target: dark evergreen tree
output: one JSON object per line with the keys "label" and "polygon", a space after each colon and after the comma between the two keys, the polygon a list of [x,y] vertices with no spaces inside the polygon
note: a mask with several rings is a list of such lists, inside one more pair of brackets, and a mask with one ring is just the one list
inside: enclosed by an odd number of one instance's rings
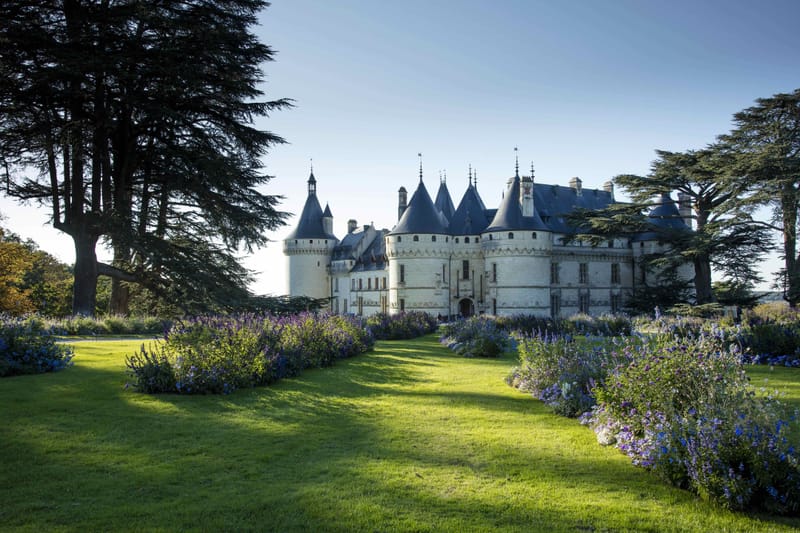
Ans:
{"label": "dark evergreen tree", "polygon": [[729,145],[730,149],[736,156],[737,169],[752,193],[745,200],[751,205],[770,205],[774,212],[774,222],[768,226],[781,233],[784,268],[780,275],[780,285],[783,289],[784,298],[794,308],[800,303],[800,258],[797,247],[798,213],[800,209],[800,88],[793,92],[756,100],[757,104],[734,115],[735,129],[728,135],[722,136],[721,140]]}
{"label": "dark evergreen tree", "polygon": [[[62,2],[8,1],[0,4],[0,152],[10,196],[50,204],[54,227],[72,236],[76,253],[73,312],[87,314],[94,313],[98,274],[143,285],[161,295],[187,298],[187,308],[201,308],[234,301],[246,294],[248,274],[236,258],[236,250],[265,244],[265,232],[283,224],[285,215],[276,209],[278,199],[257,190],[270,179],[259,171],[267,148],[283,139],[253,126],[254,119],[289,104],[286,100],[260,101],[261,63],[272,60],[273,52],[250,32],[258,11],[269,3],[249,0],[164,2],[149,1],[67,0]],[[114,263],[108,266],[97,261],[95,250],[101,240],[114,249]],[[111,308],[126,308],[125,298],[117,282]]]}
{"label": "dark evergreen tree", "polygon": [[[615,177],[614,182],[633,199],[633,203],[616,205],[602,212],[578,212],[576,222],[585,225],[588,232],[602,237],[649,232],[660,242],[668,245],[672,252],[647,258],[650,264],[666,272],[674,271],[681,265],[687,263],[693,265],[695,298],[698,305],[714,301],[712,286],[712,268],[717,269],[732,281],[748,285],[758,280],[757,261],[770,247],[769,232],[762,224],[753,220],[749,209],[738,201],[746,187],[744,183],[731,177],[734,166],[731,154],[719,146],[711,146],[702,150],[682,152],[656,151],[658,158],[652,165],[650,174],[642,176],[628,174]],[[664,202],[674,192],[678,193],[680,201],[690,205],[690,215],[693,225],[692,231],[683,230],[672,224],[656,223],[643,213]]]}

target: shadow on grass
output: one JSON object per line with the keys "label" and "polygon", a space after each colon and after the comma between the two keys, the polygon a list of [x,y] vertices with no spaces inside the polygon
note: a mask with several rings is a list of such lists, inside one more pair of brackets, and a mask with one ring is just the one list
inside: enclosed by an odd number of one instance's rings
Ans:
{"label": "shadow on grass", "polygon": [[[659,521],[648,520],[648,515],[671,505],[700,518],[707,511],[690,494],[663,485],[608,450],[575,447],[594,438],[590,432],[562,439],[561,433],[576,423],[547,414],[543,406],[520,393],[432,390],[431,372],[446,372],[464,360],[426,340],[379,344],[375,351],[262,388],[240,390],[230,396],[145,395],[125,390],[123,370],[83,363],[57,374],[25,377],[13,383],[0,383],[0,437],[3,447],[0,523],[33,529],[201,529],[297,531],[449,530],[630,529],[659,529]],[[487,420],[497,425],[496,433],[471,434],[460,425],[466,408],[486,411]],[[520,426],[549,437],[540,446],[528,446]],[[467,360],[495,372],[511,365],[509,360]],[[626,507],[642,503],[640,514],[626,514]],[[800,522],[766,518],[769,522],[798,526]],[[569,503],[559,499],[576,493],[583,496]],[[603,523],[616,513],[623,517],[612,524]],[[421,404],[430,406],[431,413],[414,411]],[[514,430],[517,440],[509,440],[504,430]]]}

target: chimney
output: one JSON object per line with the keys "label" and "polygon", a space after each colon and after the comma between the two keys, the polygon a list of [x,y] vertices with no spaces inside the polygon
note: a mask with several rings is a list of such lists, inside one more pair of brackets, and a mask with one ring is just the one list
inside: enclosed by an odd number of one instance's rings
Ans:
{"label": "chimney", "polygon": [[606,181],[603,185],[603,190],[611,195],[613,201],[614,197],[614,185],[612,181]]}
{"label": "chimney", "polygon": [[407,207],[407,191],[405,187],[401,186],[398,192],[398,220],[401,218]]}
{"label": "chimney", "polygon": [[350,219],[347,223],[347,228],[348,234],[352,233],[357,229],[358,225],[356,220],[354,219]]}
{"label": "chimney", "polygon": [[582,180],[578,177],[574,177],[569,180],[569,186],[574,189],[575,189],[577,195],[581,197],[582,191]]}
{"label": "chimney", "polygon": [[679,192],[677,196],[678,198],[678,202],[679,212],[685,224],[690,228],[692,228],[692,205],[691,198],[687,193]]}
{"label": "chimney", "polygon": [[523,216],[529,217],[533,216],[534,212],[533,183],[533,178],[526,176],[521,179],[520,186],[520,200]]}

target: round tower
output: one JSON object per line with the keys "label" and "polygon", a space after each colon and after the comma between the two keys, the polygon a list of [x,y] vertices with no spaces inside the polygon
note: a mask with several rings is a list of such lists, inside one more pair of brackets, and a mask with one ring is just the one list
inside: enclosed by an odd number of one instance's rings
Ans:
{"label": "round tower", "polygon": [[389,274],[389,308],[391,313],[396,313],[413,310],[426,312],[433,315],[447,316],[449,312],[449,297],[447,283],[449,273],[448,248],[450,244],[446,219],[436,208],[422,180],[422,168],[420,162],[420,179],[418,187],[412,196],[395,227],[385,237],[386,252]]}
{"label": "round tower", "polygon": [[287,258],[287,287],[289,296],[305,296],[315,298],[331,298],[331,286],[329,269],[333,250],[339,240],[332,234],[333,217],[328,206],[323,213],[317,195],[317,183],[312,170],[308,182],[308,196],[296,227],[283,241],[283,251]]}
{"label": "round tower", "polygon": [[481,245],[483,250],[488,281],[487,312],[494,315],[533,314],[544,316],[550,314],[551,293],[550,288],[550,269],[552,250],[551,232],[533,207],[533,171],[531,177],[520,178],[517,164],[515,175],[512,179],[494,218],[482,234]]}

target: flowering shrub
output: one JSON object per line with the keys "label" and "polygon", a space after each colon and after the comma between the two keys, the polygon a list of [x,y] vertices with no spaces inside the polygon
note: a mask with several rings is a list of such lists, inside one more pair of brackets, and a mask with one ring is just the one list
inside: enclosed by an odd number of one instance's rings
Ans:
{"label": "flowering shrub", "polygon": [[559,334],[606,336],[630,335],[632,331],[632,322],[630,318],[624,315],[604,314],[596,317],[585,314],[577,314],[565,319],[556,319],[532,315],[514,315],[506,317],[499,317],[495,320],[500,328],[510,332],[516,331],[526,335],[543,332]]}
{"label": "flowering shrub", "polygon": [[196,318],[174,327],[167,334],[163,342],[147,351],[143,346],[140,352],[127,358],[125,363],[134,379],[133,388],[143,392],[173,392],[186,394],[229,393],[239,388],[268,384],[285,377],[296,375],[305,368],[329,366],[339,359],[359,354],[372,348],[374,340],[361,321],[355,318],[305,313],[287,317],[248,314],[225,317],[206,317]]}
{"label": "flowering shrub", "polygon": [[114,315],[109,315],[102,317],[93,317],[77,315],[59,319],[41,319],[50,327],[58,331],[63,335],[73,336],[80,335],[104,335],[135,334],[162,334],[171,327],[171,320],[151,316],[137,317],[125,317]]}
{"label": "flowering shrub", "polygon": [[694,339],[665,336],[659,336],[628,353],[628,361],[617,366],[607,379],[593,389],[598,405],[583,419],[594,428],[601,443],[614,444],[631,458],[634,464],[650,469],[673,484],[692,490],[731,509],[759,508],[778,513],[796,512],[800,503],[800,471],[797,454],[787,439],[787,422],[782,419],[784,409],[774,397],[761,398],[756,396],[743,369],[741,353],[737,345],[725,345],[719,337],[703,336]]}
{"label": "flowering shrub", "polygon": [[498,328],[497,324],[493,319],[481,317],[472,317],[465,320],[461,320],[442,326],[440,341],[454,351],[466,357],[498,357],[505,351],[509,344],[509,335]]}
{"label": "flowering shrub", "polygon": [[42,321],[34,318],[28,319],[18,318],[2,315],[0,319],[0,377],[56,371],[72,364],[73,351],[70,347],[62,344],[57,344],[53,331],[45,326]]}
{"label": "flowering shrub", "polygon": [[392,315],[385,313],[378,313],[367,318],[367,327],[374,337],[374,338],[384,340],[395,340],[415,338],[436,331],[438,324],[437,319],[428,313],[417,311],[411,311]]}
{"label": "flowering shrub", "polygon": [[[614,342],[610,340],[606,343],[592,342],[582,339],[575,339],[570,336],[542,333],[518,337],[519,366],[512,370],[506,381],[512,386],[531,393],[552,408],[554,412],[563,416],[575,417],[589,410],[595,403],[592,391],[596,384],[602,382],[622,357],[617,351],[609,350],[607,345]],[[628,341],[628,349],[632,349],[633,343]]]}

